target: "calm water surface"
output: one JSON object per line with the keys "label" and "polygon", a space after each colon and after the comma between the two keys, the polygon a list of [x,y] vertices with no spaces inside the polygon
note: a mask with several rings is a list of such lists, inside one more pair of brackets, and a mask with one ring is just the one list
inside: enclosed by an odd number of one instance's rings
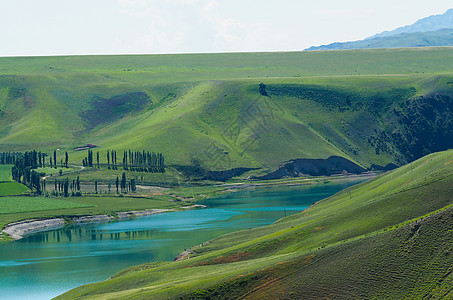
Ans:
{"label": "calm water surface", "polygon": [[0,244],[0,299],[49,299],[75,287],[88,283],[104,280],[120,270],[133,265],[155,261],[172,260],[177,254],[185,249],[226,233],[242,229],[267,225],[282,217],[299,212],[315,202],[331,195],[352,184],[327,184],[316,186],[303,186],[288,188],[267,188],[233,193],[222,197],[207,200],[201,203],[209,208],[156,215],[121,222],[80,226],[31,235],[21,240],[6,244]]}

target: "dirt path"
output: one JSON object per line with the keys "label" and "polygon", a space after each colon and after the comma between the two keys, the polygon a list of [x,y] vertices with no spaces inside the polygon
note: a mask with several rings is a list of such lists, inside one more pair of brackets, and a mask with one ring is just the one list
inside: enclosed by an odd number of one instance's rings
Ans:
{"label": "dirt path", "polygon": [[[70,166],[73,167],[80,168],[79,170],[75,170],[66,172],[62,172],[62,175],[64,175],[80,172],[86,168],[83,166]],[[52,177],[49,175],[42,177],[43,181],[44,180],[48,178],[48,177]]]}

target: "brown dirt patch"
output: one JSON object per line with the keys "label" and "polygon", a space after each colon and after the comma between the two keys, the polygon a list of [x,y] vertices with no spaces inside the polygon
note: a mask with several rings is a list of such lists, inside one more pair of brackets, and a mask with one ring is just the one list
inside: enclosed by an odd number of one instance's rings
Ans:
{"label": "brown dirt patch", "polygon": [[453,163],[453,160],[452,160],[450,161],[449,161],[445,163],[444,162],[444,166],[451,165],[449,164]]}

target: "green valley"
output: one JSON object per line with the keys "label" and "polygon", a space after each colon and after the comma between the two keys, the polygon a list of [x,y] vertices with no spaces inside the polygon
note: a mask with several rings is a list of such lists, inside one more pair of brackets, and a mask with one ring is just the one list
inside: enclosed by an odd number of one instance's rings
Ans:
{"label": "green valley", "polygon": [[[108,280],[79,287],[60,296],[67,299],[137,299],[322,298],[404,298],[407,294],[419,298],[447,298],[451,296],[451,191],[453,149],[453,47],[296,52],[97,56],[1,57],[0,65],[0,227],[19,221],[37,223],[58,217],[61,226],[79,224],[73,220],[106,215],[108,222],[142,215],[152,210],[185,212],[192,208],[199,208],[198,201],[268,187],[276,188],[315,185],[321,190],[330,183],[349,183],[367,180],[316,203],[306,202],[301,210],[282,200],[288,209],[299,212],[269,225],[220,235],[234,230],[219,230],[214,239],[185,250],[177,262],[152,262],[122,270]],[[90,243],[130,241],[135,248],[134,234],[143,242],[154,237],[164,244],[168,221],[160,221],[141,235],[140,231],[146,226],[135,220],[132,231],[114,228],[107,235],[102,228],[73,231],[71,226],[63,235],[71,242],[74,232],[81,241],[91,238]],[[198,217],[213,226],[225,218],[240,223],[236,208],[220,211],[210,207],[207,222],[200,209]],[[267,206],[265,210],[245,209],[256,218],[264,211],[274,211],[272,222],[286,215],[286,208]],[[36,243],[61,243],[60,231],[36,237]],[[0,239],[10,241],[5,232]],[[146,260],[132,260],[137,264]]]}
{"label": "green valley", "polygon": [[42,1],[2,1],[0,64],[0,299],[177,299],[181,300],[246,299],[453,299],[453,9],[449,1],[360,1],[324,1],[162,0],[69,1],[46,0]]}

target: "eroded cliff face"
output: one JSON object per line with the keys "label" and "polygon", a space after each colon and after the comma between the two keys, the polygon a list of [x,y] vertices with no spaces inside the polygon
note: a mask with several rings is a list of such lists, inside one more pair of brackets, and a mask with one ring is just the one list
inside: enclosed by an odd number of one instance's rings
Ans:
{"label": "eroded cliff face", "polygon": [[399,105],[394,105],[385,117],[383,128],[370,137],[368,141],[375,149],[376,153],[385,152],[395,156],[400,164],[403,164],[415,160],[428,154],[453,148],[453,95],[445,93],[437,93],[411,98]]}
{"label": "eroded cliff face", "polygon": [[335,174],[347,173],[358,174],[365,172],[366,170],[358,165],[342,157],[333,156],[326,159],[296,159],[286,162],[277,170],[267,175],[259,177],[255,177],[255,179],[277,179],[285,177],[297,177],[305,175],[316,176],[327,176]]}

